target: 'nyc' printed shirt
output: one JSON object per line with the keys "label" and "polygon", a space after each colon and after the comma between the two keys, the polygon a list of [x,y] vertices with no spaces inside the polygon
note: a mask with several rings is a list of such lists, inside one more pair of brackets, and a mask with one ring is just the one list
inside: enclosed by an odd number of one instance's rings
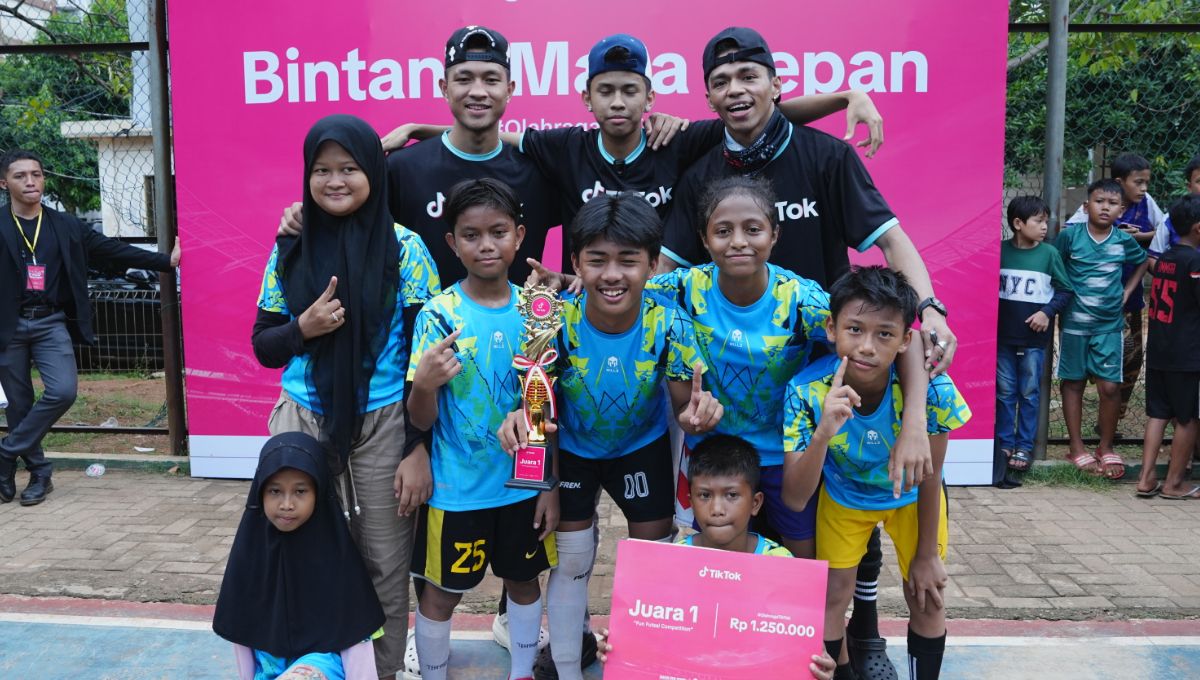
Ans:
{"label": "'nyc' printed shirt", "polygon": [[1034,332],[1024,320],[1039,311],[1043,312],[1051,319],[1064,310],[1071,300],[1073,289],[1058,251],[1042,242],[1029,249],[1017,248],[1011,240],[1002,242],[1001,249],[998,330],[998,343],[1020,347],[1046,347],[1051,338],[1050,330]]}

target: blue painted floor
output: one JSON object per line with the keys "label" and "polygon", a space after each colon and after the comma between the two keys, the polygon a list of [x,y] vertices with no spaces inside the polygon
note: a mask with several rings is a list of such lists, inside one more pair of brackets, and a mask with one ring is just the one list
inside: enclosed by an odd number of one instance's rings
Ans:
{"label": "blue painted floor", "polygon": [[[0,679],[55,680],[59,679],[116,680],[166,679],[227,680],[235,676],[231,647],[208,630],[0,621]],[[1200,677],[1200,637],[1114,638],[970,638],[955,642],[947,649],[942,678],[1010,679],[1029,678],[1079,679]],[[453,642],[450,678],[500,678],[508,666],[507,652],[489,640],[457,639]],[[889,650],[903,680],[908,677],[904,665],[902,641],[894,640]],[[601,678],[599,665],[589,668],[588,680]]]}

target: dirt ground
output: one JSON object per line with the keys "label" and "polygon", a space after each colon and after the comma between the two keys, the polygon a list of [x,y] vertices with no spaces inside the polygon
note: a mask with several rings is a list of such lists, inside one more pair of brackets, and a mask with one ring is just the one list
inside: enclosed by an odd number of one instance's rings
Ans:
{"label": "dirt ground", "polygon": [[[79,376],[78,396],[74,405],[60,421],[59,425],[79,425],[100,426],[106,424],[123,427],[166,427],[165,382],[161,376],[131,373],[84,373]],[[169,454],[169,438],[165,435],[97,434],[51,433],[44,441],[44,449],[61,452]],[[35,385],[40,390],[40,383],[35,379]]]}

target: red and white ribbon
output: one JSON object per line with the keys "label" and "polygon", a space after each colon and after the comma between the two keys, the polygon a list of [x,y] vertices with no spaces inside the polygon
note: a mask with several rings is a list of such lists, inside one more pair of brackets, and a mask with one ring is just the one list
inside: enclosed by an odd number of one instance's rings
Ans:
{"label": "red and white ribbon", "polygon": [[[549,417],[552,421],[557,418],[556,407],[553,391],[553,382],[545,368],[551,366],[558,356],[557,351],[552,348],[548,348],[536,359],[531,359],[522,355],[515,356],[513,360],[513,367],[526,371],[525,386],[527,387],[531,380],[543,380],[547,390],[547,397],[546,401],[549,405]],[[528,409],[523,409],[527,428],[532,431],[533,427]],[[524,398],[524,389],[522,395]]]}

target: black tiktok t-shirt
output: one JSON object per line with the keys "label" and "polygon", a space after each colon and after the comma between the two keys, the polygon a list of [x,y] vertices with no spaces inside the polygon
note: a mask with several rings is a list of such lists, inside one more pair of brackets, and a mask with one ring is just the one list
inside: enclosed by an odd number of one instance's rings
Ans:
{"label": "black tiktok t-shirt", "polygon": [[1200,354],[1196,350],[1196,340],[1200,335],[1200,251],[1182,243],[1177,243],[1161,256],[1154,270],[1147,309],[1148,333],[1146,352],[1146,363],[1149,368],[1165,371],[1200,371]]}
{"label": "black tiktok t-shirt", "polygon": [[[852,147],[848,144],[825,133],[802,126],[791,125],[790,137],[778,154],[759,174],[771,181],[777,200],[775,207],[781,233],[770,258],[773,263],[827,287],[849,269],[848,246],[864,251],[870,248],[877,238],[898,222]],[[736,173],[724,160],[723,147],[717,146],[691,166],[676,185],[674,206],[666,221],[663,254],[684,265],[699,265],[709,260],[698,231],[700,198],[707,182]]]}
{"label": "black tiktok t-shirt", "polygon": [[389,196],[390,210],[394,220],[418,234],[424,242],[437,266],[443,289],[466,277],[465,268],[446,242],[445,236],[450,228],[443,218],[445,203],[452,187],[463,180],[489,178],[501,180],[513,188],[522,204],[522,223],[525,227],[525,238],[509,271],[510,280],[522,286],[530,272],[526,257],[542,258],[548,230],[560,224],[557,194],[532,161],[511,146],[502,144],[493,152],[477,155],[464,153],[450,145],[447,132],[438,137],[426,140],[391,153],[388,158]]}
{"label": "black tiktok t-shirt", "polygon": [[686,168],[708,151],[721,143],[724,127],[720,120],[708,120],[690,124],[687,130],[681,132],[666,146],[652,151],[646,144],[644,133],[641,144],[625,159],[615,159],[603,146],[600,130],[575,126],[546,130],[527,129],[522,138],[520,150],[535,163],[559,191],[564,225],[569,226],[582,205],[599,194],[633,192],[643,196],[664,220],[671,204],[676,181]]}

